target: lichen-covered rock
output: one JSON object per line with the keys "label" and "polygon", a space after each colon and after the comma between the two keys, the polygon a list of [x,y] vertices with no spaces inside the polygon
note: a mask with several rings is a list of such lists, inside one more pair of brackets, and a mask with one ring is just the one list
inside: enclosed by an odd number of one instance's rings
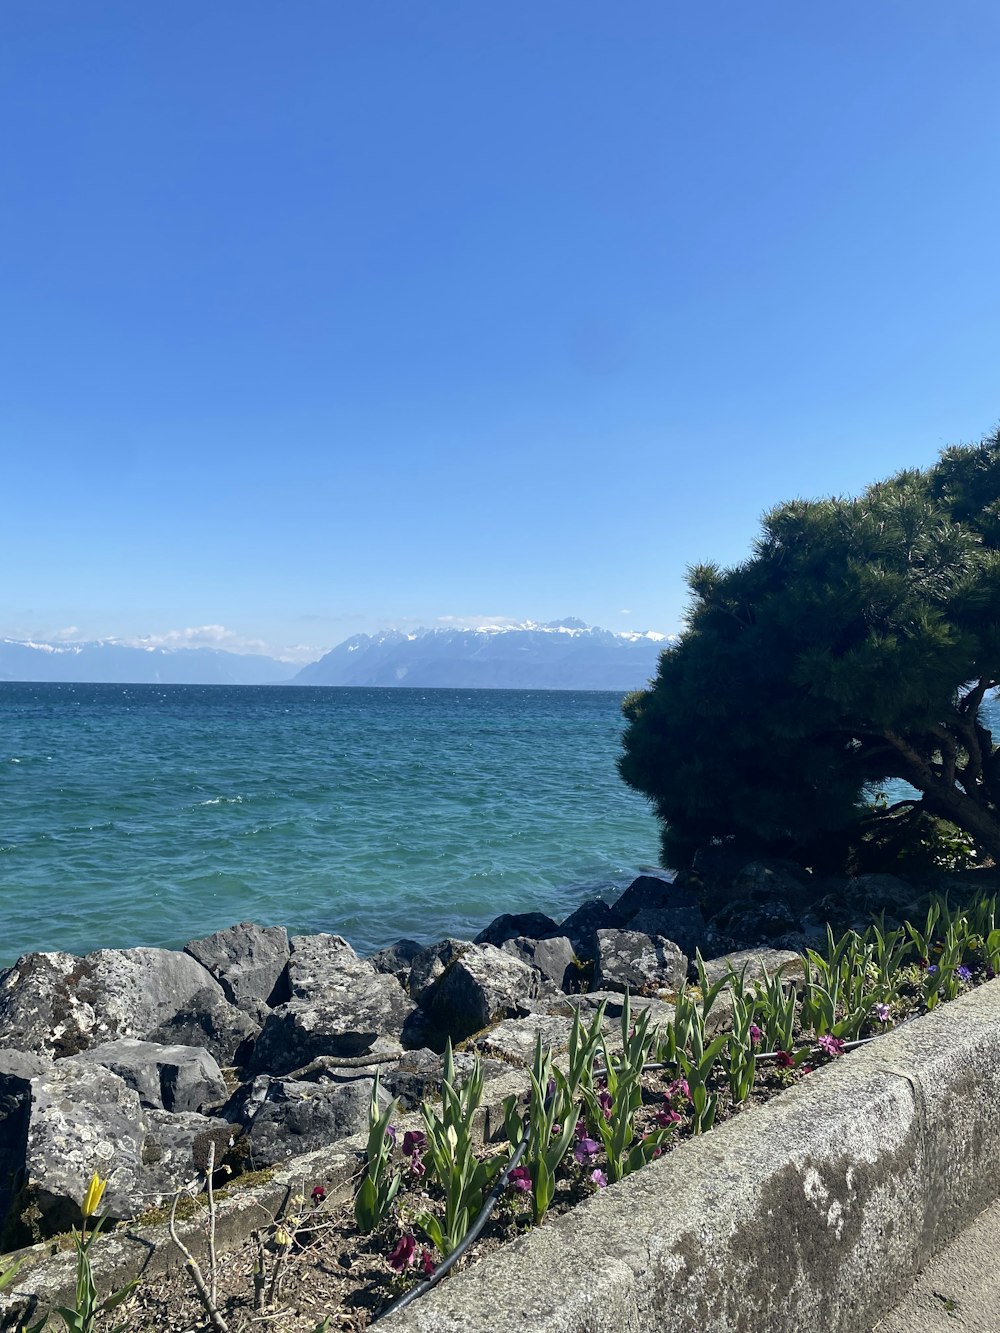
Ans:
{"label": "lichen-covered rock", "polygon": [[763,978],[765,974],[772,977],[778,974],[799,980],[803,974],[802,958],[794,951],[762,947],[742,950],[707,960],[703,965],[707,980],[711,984],[732,971],[743,976],[748,985]]}
{"label": "lichen-covered rock", "polygon": [[371,971],[338,985],[327,985],[316,1000],[294,999],[272,1011],[256,1043],[250,1067],[255,1072],[288,1073],[323,1055],[353,1057],[369,1053],[380,1036],[405,1037],[407,1022],[416,1009],[394,976]]}
{"label": "lichen-covered rock", "polygon": [[106,1041],[124,1038],[148,1039],[197,998],[201,1009],[227,1004],[220,984],[193,958],[181,952],[145,947],[125,950],[99,950],[81,958],[67,953],[42,953],[26,955],[0,976],[0,1045],[25,1047],[54,1056],[68,1056]]}
{"label": "lichen-covered rock", "polygon": [[103,1065],[66,1058],[53,1063],[30,1078],[30,1110],[23,1148],[22,1189],[14,1204],[18,1217],[8,1229],[11,1238],[23,1242],[27,1235],[43,1236],[70,1229],[81,1221],[80,1205],[94,1170],[109,1181],[101,1209],[116,1219],[135,1217],[144,1205],[142,1148],[147,1130],[137,1093]]}
{"label": "lichen-covered rock", "polygon": [[534,912],[512,914],[504,913],[496,918],[474,938],[474,943],[501,946],[507,941],[523,936],[539,939],[558,934],[559,928],[555,921],[544,913]]}
{"label": "lichen-covered rock", "polygon": [[290,949],[287,931],[282,927],[263,927],[253,922],[243,922],[187,944],[184,950],[203,966],[221,985],[229,1001],[254,1013],[258,1011],[259,1002],[269,1002],[289,959]]}
{"label": "lichen-covered rock", "polygon": [[594,987],[598,989],[624,991],[656,986],[674,989],[687,979],[687,958],[675,943],[665,937],[626,930],[602,930],[597,932],[597,950],[595,964]]}
{"label": "lichen-covered rock", "polygon": [[504,1018],[523,1016],[530,1012],[540,993],[540,977],[533,967],[491,945],[468,945],[447,967],[429,992],[425,993],[422,1006],[434,1024],[455,1043]]}
{"label": "lichen-covered rock", "polygon": [[146,1131],[142,1147],[142,1184],[148,1206],[156,1206],[182,1189],[197,1188],[203,1180],[209,1162],[208,1143],[213,1143],[214,1151],[211,1161],[216,1168],[222,1162],[238,1131],[214,1118],[193,1112],[170,1113],[162,1110],[152,1109],[146,1113]]}
{"label": "lichen-covered rock", "polygon": [[573,1024],[571,1018],[559,1015],[533,1014],[524,1018],[504,1020],[476,1038],[472,1044],[472,1049],[487,1057],[491,1057],[519,1067],[531,1067],[534,1056],[536,1043],[540,1037],[543,1048],[558,1054],[566,1049]]}
{"label": "lichen-covered rock", "polygon": [[507,940],[500,946],[503,951],[509,953],[535,968],[544,980],[549,981],[559,989],[564,991],[578,988],[580,970],[571,941],[566,936],[538,939],[521,936]]}
{"label": "lichen-covered rock", "polygon": [[311,1000],[321,997],[331,990],[338,991],[355,983],[358,979],[375,975],[376,969],[369,960],[362,959],[344,938],[335,934],[321,933],[307,936],[293,936],[290,941],[290,955],[287,967],[288,994],[291,1000]]}
{"label": "lichen-covered rock", "polygon": [[0,1233],[14,1197],[22,1185],[25,1161],[25,1148],[31,1109],[31,1081],[51,1068],[53,1062],[47,1057],[11,1049],[0,1049]]}
{"label": "lichen-covered rock", "polygon": [[116,1074],[138,1093],[142,1106],[172,1112],[198,1112],[203,1105],[222,1103],[229,1093],[218,1064],[208,1051],[199,1047],[153,1043],[125,1038],[91,1048],[75,1057],[78,1061],[98,1063]]}

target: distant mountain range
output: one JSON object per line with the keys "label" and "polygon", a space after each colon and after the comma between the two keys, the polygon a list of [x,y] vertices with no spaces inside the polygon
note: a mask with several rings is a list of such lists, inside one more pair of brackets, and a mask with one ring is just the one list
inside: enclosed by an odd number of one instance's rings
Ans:
{"label": "distant mountain range", "polygon": [[299,672],[292,684],[311,685],[613,690],[623,692],[643,686],[655,672],[660,653],[667,646],[666,636],[654,633],[615,633],[569,619],[556,622],[472,629],[442,628],[405,633],[396,631],[354,636]]}
{"label": "distant mountain range", "polygon": [[81,643],[49,643],[0,639],[0,680],[40,682],[341,686],[627,690],[643,686],[656,671],[659,655],[667,645],[666,636],[652,632],[615,633],[569,619],[549,623],[420,630],[410,633],[392,630],[372,635],[356,635],[305,668],[260,655],[238,654],[217,649],[131,646],[110,640]]}
{"label": "distant mountain range", "polygon": [[263,655],[247,655],[206,648],[187,648],[137,647],[111,641],[54,644],[41,642],[0,639],[0,680],[34,682],[192,684],[273,684],[286,682],[297,672],[296,664],[281,662]]}

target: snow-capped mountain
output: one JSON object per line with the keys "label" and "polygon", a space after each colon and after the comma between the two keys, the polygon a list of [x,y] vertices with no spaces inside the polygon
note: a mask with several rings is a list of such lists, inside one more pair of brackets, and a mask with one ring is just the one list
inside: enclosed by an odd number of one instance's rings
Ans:
{"label": "snow-capped mountain", "polygon": [[611,690],[623,692],[645,685],[656,669],[659,655],[668,644],[667,636],[650,631],[617,633],[587,625],[573,618],[546,624],[488,625],[477,628],[439,628],[406,633],[394,629],[373,635],[359,634],[337,646],[320,660],[303,668],[291,683],[305,685]]}
{"label": "snow-capped mountain", "polygon": [[272,684],[286,682],[295,673],[296,666],[261,655],[241,654],[211,648],[171,648],[129,645],[111,640],[69,643],[50,643],[0,639],[0,680],[31,682],[217,684]]}

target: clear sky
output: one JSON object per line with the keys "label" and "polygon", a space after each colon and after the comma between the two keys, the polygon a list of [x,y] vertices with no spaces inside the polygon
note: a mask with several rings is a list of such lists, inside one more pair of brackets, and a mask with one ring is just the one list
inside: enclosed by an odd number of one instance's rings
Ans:
{"label": "clear sky", "polygon": [[979,438],[1000,419],[1000,9],[993,0],[652,1],[476,0],[4,0],[0,8],[0,255],[3,317],[0,332],[0,636],[158,637],[315,655],[352,633],[386,625],[575,616],[611,628],[678,629],[689,562],[742,557],[766,508],[783,499],[856,490],[903,465],[928,465],[945,443]]}

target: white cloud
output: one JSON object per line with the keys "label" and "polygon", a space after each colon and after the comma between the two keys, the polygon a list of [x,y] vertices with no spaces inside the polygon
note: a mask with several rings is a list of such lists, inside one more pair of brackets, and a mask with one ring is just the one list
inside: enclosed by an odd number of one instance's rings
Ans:
{"label": "white cloud", "polygon": [[117,640],[130,646],[149,648],[216,648],[235,653],[268,655],[273,651],[265,641],[246,637],[221,625],[212,624],[167,631],[167,633],[125,638]]}

